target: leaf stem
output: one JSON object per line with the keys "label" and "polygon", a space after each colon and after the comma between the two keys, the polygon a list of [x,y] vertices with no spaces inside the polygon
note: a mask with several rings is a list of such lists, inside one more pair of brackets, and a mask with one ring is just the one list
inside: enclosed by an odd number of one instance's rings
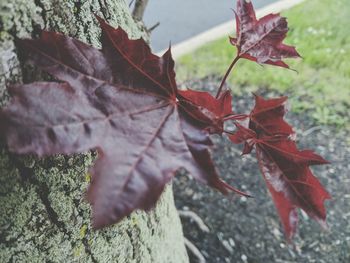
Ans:
{"label": "leaf stem", "polygon": [[225,116],[223,119],[223,121],[234,120],[243,120],[249,117],[249,115],[245,114],[232,114]]}
{"label": "leaf stem", "polygon": [[225,74],[220,85],[216,95],[216,97],[217,99],[220,95],[223,87],[225,83],[227,78],[229,75],[232,69],[237,62],[240,58],[240,57],[238,54],[232,62]]}
{"label": "leaf stem", "polygon": [[230,135],[234,135],[235,133],[233,131],[223,130],[223,132]]}

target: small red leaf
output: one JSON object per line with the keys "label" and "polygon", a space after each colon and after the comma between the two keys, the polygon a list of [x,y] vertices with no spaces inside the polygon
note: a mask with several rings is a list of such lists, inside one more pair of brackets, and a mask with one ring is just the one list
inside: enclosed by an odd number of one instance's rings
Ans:
{"label": "small red leaf", "polygon": [[297,163],[285,158],[262,144],[257,144],[256,147],[257,156],[260,168],[274,201],[284,227],[287,238],[289,239],[295,234],[297,223],[297,214],[295,210],[298,207],[304,210],[310,217],[314,219],[322,225],[325,225],[326,213],[324,202],[326,199],[330,199],[330,196],[313,174],[309,168],[307,163],[312,161],[305,158],[303,164],[299,162]]}
{"label": "small red leaf", "polygon": [[250,115],[251,120],[250,124],[250,128],[253,128],[257,134],[284,135],[289,136],[294,134],[293,128],[286,122],[284,120],[284,116],[286,112],[285,105],[287,97],[281,97],[281,98],[265,100],[265,99],[255,94],[255,106]]}
{"label": "small red leaf", "polygon": [[244,143],[244,147],[242,153],[242,155],[248,154],[252,151],[257,137],[256,133],[252,130],[248,128],[247,128],[240,124],[236,122],[235,124],[237,128],[236,132],[232,134],[229,135],[229,139],[235,144],[239,144]]}
{"label": "small red leaf", "polygon": [[298,218],[296,209],[301,208],[311,217],[323,225],[325,224],[326,214],[324,203],[330,196],[320,183],[313,175],[309,167],[310,165],[327,164],[328,162],[320,156],[309,150],[299,151],[292,137],[293,129],[284,119],[285,110],[284,105],[287,97],[266,100],[259,96],[255,96],[256,104],[250,115],[249,128],[236,123],[237,131],[229,137],[233,143],[245,143],[243,153],[250,153],[254,145],[255,147],[260,168],[279,214],[288,240],[295,234]]}
{"label": "small red leaf", "polygon": [[207,92],[198,91],[190,90],[179,90],[178,92],[180,100],[180,103],[187,112],[198,120],[202,121],[210,133],[216,133],[221,134],[223,131],[224,118],[228,115],[233,114],[232,109],[232,96],[229,90],[221,94],[221,96],[217,99]]}
{"label": "small red leaf", "polygon": [[276,14],[270,14],[258,20],[256,18],[255,12],[251,1],[243,0],[237,0],[237,9],[235,13],[236,17],[236,30],[237,38],[230,38],[230,43],[238,48],[238,57],[245,58],[256,62],[260,64],[269,64],[287,68],[289,68],[289,66],[281,60],[288,58],[295,58],[300,56],[294,47],[286,45],[282,43],[288,31],[288,27],[286,19]]}

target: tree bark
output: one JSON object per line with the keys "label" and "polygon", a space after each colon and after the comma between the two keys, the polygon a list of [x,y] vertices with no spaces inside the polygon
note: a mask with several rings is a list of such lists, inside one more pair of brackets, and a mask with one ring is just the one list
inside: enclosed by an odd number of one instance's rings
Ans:
{"label": "tree bark", "polygon": [[[179,263],[188,262],[183,240],[181,225],[174,204],[171,187],[168,187],[154,210],[148,213],[142,212],[135,212],[120,223],[99,231],[93,231],[90,222],[90,206],[84,200],[84,194],[90,179],[86,172],[94,159],[94,152],[72,156],[58,156],[39,160],[30,156],[19,157],[9,153],[4,146],[0,146],[0,262],[120,262],[164,263],[169,262]],[[133,21],[124,0],[89,0],[83,1],[63,0],[20,0],[6,1],[0,0],[0,106],[5,105],[9,99],[5,86],[14,82],[40,80],[42,75],[36,70],[20,63],[14,43],[15,37],[35,37],[41,29],[48,29],[62,32],[98,47],[100,32],[92,13],[96,13],[115,26],[121,26],[133,39],[145,35],[141,26]]]}

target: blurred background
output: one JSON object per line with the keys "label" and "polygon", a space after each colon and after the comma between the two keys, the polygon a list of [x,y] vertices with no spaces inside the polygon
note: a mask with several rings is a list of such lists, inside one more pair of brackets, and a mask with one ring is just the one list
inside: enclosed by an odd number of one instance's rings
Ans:
{"label": "blurred background", "polygon": [[[144,16],[144,22],[149,27],[158,23],[159,21],[159,27],[151,33],[151,45],[154,51],[158,52],[159,51],[168,48],[170,43],[174,45],[222,23],[234,19],[234,14],[231,9],[237,4],[235,0],[166,0],[149,0]],[[259,0],[254,2],[256,8],[262,7],[277,0]]]}
{"label": "blurred background", "polygon": [[[287,116],[288,121],[296,128],[299,148],[311,148],[330,161],[330,165],[313,167],[314,173],[332,195],[333,199],[326,202],[328,217],[329,231],[325,231],[301,211],[299,231],[292,246],[286,242],[276,211],[259,171],[254,155],[242,157],[240,148],[232,145],[226,138],[213,138],[216,144],[213,150],[214,158],[222,176],[227,182],[254,195],[253,200],[235,196],[227,198],[207,187],[196,183],[184,173],[177,177],[174,184],[176,204],[181,216],[185,235],[188,240],[188,245],[191,262],[254,262],[258,263],[285,262],[350,263],[350,255],[350,143],[350,0],[308,0],[282,13],[288,19],[290,31],[285,43],[296,46],[303,59],[286,61],[297,72],[269,66],[263,67],[249,61],[240,60],[227,82],[234,94],[234,110],[239,113],[249,112],[253,105],[252,91],[268,98],[284,95],[289,95],[290,111]],[[175,44],[233,18],[233,14],[230,8],[235,8],[235,2],[226,0],[150,0],[144,18],[148,28],[160,21],[160,25],[152,32],[152,46],[156,52],[167,47],[170,41]],[[229,38],[225,37],[205,44],[195,51],[176,59],[177,80],[182,87],[215,92],[225,71],[235,55],[236,49],[227,42]],[[274,1],[252,0],[256,9]]]}

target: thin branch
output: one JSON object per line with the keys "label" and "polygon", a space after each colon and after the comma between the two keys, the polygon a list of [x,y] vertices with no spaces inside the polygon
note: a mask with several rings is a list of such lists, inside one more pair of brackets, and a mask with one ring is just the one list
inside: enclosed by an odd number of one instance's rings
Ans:
{"label": "thin branch", "polygon": [[147,28],[147,31],[150,33],[160,25],[160,22],[158,22],[149,28]]}
{"label": "thin branch", "polygon": [[129,9],[131,7],[134,1],[135,0],[131,0],[129,4]]}
{"label": "thin branch", "polygon": [[230,73],[232,69],[237,62],[237,61],[241,58],[237,55],[233,61],[232,62],[225,74],[223,78],[219,88],[216,95],[216,98],[219,98],[220,95],[223,87],[226,81],[226,80]]}
{"label": "thin branch", "polygon": [[134,8],[132,14],[133,18],[138,21],[142,21],[145,10],[149,0],[136,0]]}

